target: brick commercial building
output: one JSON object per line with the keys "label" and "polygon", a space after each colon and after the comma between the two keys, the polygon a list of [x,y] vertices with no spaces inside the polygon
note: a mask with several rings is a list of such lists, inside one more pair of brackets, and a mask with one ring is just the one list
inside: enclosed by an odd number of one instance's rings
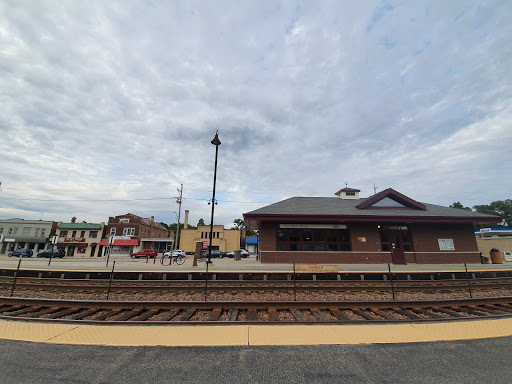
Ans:
{"label": "brick commercial building", "polygon": [[473,229],[473,223],[494,223],[501,220],[495,216],[418,202],[392,189],[388,189],[368,198],[359,198],[359,189],[344,188],[337,192],[335,197],[294,197],[244,214],[244,218],[249,230],[259,230],[259,258],[262,263],[394,263],[398,264],[413,263],[480,263],[480,256]]}
{"label": "brick commercial building", "polygon": [[106,238],[101,241],[99,245],[104,246],[103,251],[105,253],[109,235],[114,237],[114,241],[111,253],[113,255],[128,255],[134,251],[146,248],[159,248],[160,242],[164,250],[167,244],[173,241],[169,239],[167,229],[162,226],[158,223],[154,222],[154,217],[148,218],[143,218],[133,214],[129,213],[127,214],[113,217],[109,217],[108,226],[106,233]]}

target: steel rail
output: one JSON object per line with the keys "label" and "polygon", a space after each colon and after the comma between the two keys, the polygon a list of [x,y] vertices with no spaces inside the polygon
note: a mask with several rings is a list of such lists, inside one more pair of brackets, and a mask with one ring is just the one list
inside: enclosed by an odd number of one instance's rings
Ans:
{"label": "steel rail", "polygon": [[[209,289],[216,291],[288,291],[294,288],[298,291],[326,291],[330,290],[337,291],[341,290],[348,291],[362,291],[389,290],[389,282],[377,280],[355,281],[295,281],[268,281],[228,280],[209,280]],[[16,287],[20,288],[52,290],[104,290],[108,288],[109,280],[60,279],[50,278],[43,279],[25,278],[19,278]],[[204,280],[148,280],[144,281],[120,280],[113,280],[111,290],[138,290],[142,291],[153,290],[191,290],[204,288]],[[463,280],[445,280],[441,281],[423,280],[413,281],[394,281],[395,290],[406,291],[422,289],[423,290],[467,289],[467,282]],[[512,279],[497,278],[499,279],[476,279],[471,281],[472,286],[479,289],[500,288],[512,288]],[[13,278],[2,278],[0,282],[0,287],[11,287]]]}

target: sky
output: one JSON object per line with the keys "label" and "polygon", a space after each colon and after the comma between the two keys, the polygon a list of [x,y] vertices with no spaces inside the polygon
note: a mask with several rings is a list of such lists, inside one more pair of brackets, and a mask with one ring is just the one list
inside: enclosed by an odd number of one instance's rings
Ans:
{"label": "sky", "polygon": [[1,0],[0,11],[0,219],[16,218],[61,221],[107,222],[109,217],[130,213],[168,223],[177,223],[179,188],[183,187],[180,221],[189,209],[189,224],[210,223],[216,147],[210,143],[218,130],[219,140],[214,223],[229,227],[245,213],[294,196],[331,196],[345,186],[360,189],[363,198],[390,187],[417,201],[446,206],[458,201],[468,207],[512,198],[512,1],[424,0],[411,1],[263,1],[259,0],[235,1],[143,1]]}

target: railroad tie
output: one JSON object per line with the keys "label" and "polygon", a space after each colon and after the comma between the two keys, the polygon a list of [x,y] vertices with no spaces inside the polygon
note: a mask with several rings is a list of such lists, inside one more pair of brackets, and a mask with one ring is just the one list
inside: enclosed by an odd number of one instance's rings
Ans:
{"label": "railroad tie", "polygon": [[451,309],[439,307],[432,307],[432,310],[436,312],[439,312],[444,313],[450,315],[454,317],[466,317],[466,316],[462,314]]}
{"label": "railroad tie", "polygon": [[188,321],[194,314],[196,310],[195,308],[190,308],[192,309],[189,309],[185,312],[183,313],[179,319],[179,321]]}
{"label": "railroad tie", "polygon": [[483,316],[488,315],[490,311],[483,309],[479,306],[473,305],[468,305],[464,311],[477,316]]}
{"label": "railroad tie", "polygon": [[361,309],[353,309],[352,312],[362,317],[366,320],[376,320],[376,318],[369,313]]}
{"label": "railroad tie", "polygon": [[500,303],[495,305],[508,310],[507,313],[509,313],[512,309],[512,305],[504,303]]}
{"label": "railroad tie", "polygon": [[412,311],[416,313],[424,315],[432,318],[439,319],[443,318],[443,316],[437,314],[431,311],[421,308],[411,308],[411,312]]}
{"label": "railroad tie", "polygon": [[485,308],[494,314],[498,314],[498,315],[502,314],[506,314],[510,313],[508,312],[503,308],[500,307],[496,305],[489,304],[485,304],[480,306]]}
{"label": "railroad tie", "polygon": [[325,322],[330,321],[328,317],[324,314],[317,308],[311,308],[311,310],[310,310],[314,317],[319,321]]}
{"label": "railroad tie", "polygon": [[308,321],[307,320],[303,314],[299,311],[295,309],[291,309],[290,312],[295,319],[297,321],[304,322]]}
{"label": "railroad tie", "polygon": [[28,307],[11,312],[8,313],[8,316],[17,316],[30,312],[36,311],[36,312],[40,311],[43,307],[39,306],[35,307]]}
{"label": "railroad tie", "polygon": [[340,320],[347,321],[351,320],[350,319],[347,315],[343,314],[339,309],[335,308],[331,308],[330,311],[331,314]]}
{"label": "railroad tie", "polygon": [[159,319],[159,321],[169,321],[176,316],[179,312],[178,310],[173,310],[169,312],[166,315]]}
{"label": "railroad tie", "polygon": [[207,321],[218,321],[219,318],[222,312],[222,309],[220,308],[214,308],[210,313],[207,319]]}
{"label": "railroad tie", "polygon": [[268,308],[268,320],[271,321],[280,321],[279,315],[276,308]]}
{"label": "railroad tie", "polygon": [[97,321],[101,321],[106,319],[112,316],[114,316],[118,314],[123,310],[120,309],[115,309],[111,310],[101,314],[99,314],[92,319],[92,320]]}
{"label": "railroad tie", "polygon": [[158,309],[149,309],[151,310],[147,310],[143,313],[138,316],[132,317],[134,318],[129,319],[129,321],[145,321],[149,318],[157,314],[162,310]]}
{"label": "railroad tie", "polygon": [[257,311],[256,308],[249,308],[247,312],[247,321],[257,321],[258,319]]}
{"label": "railroad tie", "polygon": [[239,310],[237,309],[230,309],[227,315],[226,320],[227,321],[236,321]]}
{"label": "railroad tie", "polygon": [[69,319],[74,320],[80,320],[95,313],[96,313],[101,309],[96,308],[92,308],[82,312],[77,313],[69,317]]}
{"label": "railroad tie", "polygon": [[55,319],[67,316],[81,311],[83,309],[78,307],[74,307],[72,308],[67,308],[49,315],[49,316],[46,317],[50,319]]}
{"label": "railroad tie", "polygon": [[409,310],[403,309],[405,308],[396,307],[392,309],[394,310],[393,311],[398,313],[410,319],[422,319],[420,318],[422,317],[418,316]]}
{"label": "railroad tie", "polygon": [[387,320],[391,320],[396,321],[396,318],[395,318],[387,313],[378,308],[369,308],[370,311],[374,313],[378,316],[382,317]]}

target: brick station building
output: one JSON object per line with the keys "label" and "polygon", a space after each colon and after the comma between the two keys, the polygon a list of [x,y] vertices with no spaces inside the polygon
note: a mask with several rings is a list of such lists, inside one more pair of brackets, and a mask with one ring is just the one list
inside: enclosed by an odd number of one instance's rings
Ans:
{"label": "brick station building", "polygon": [[479,223],[494,223],[501,220],[499,217],[453,208],[418,202],[390,188],[367,198],[360,198],[358,189],[344,188],[335,193],[336,197],[293,197],[244,214],[244,219],[248,229],[259,230],[259,260],[263,263],[393,263],[397,264],[416,263],[480,263],[480,256],[472,225]]}

